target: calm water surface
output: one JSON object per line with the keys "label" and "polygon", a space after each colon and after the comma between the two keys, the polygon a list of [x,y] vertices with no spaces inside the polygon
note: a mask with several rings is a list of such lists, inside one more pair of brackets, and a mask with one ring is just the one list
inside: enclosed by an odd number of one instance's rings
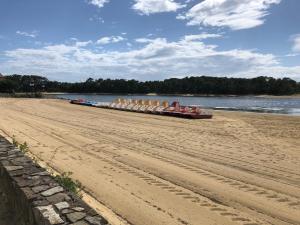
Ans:
{"label": "calm water surface", "polygon": [[55,96],[57,97],[67,99],[77,99],[82,98],[90,101],[101,102],[110,102],[117,98],[138,99],[147,99],[166,100],[170,102],[179,101],[181,105],[194,105],[201,106],[207,108],[220,109],[224,110],[247,111],[270,113],[288,114],[300,116],[300,98],[267,98],[247,96],[243,97],[206,97],[164,96],[158,96],[136,95],[107,95],[85,94],[61,94]]}

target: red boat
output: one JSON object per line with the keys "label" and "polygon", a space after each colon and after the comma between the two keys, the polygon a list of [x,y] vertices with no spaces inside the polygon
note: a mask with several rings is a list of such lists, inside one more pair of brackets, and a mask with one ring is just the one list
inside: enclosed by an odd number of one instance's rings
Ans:
{"label": "red boat", "polygon": [[76,104],[86,106],[94,106],[92,102],[84,100],[85,99],[78,99],[74,100],[71,100],[70,103],[72,104]]}
{"label": "red boat", "polygon": [[85,100],[83,99],[78,99],[74,100],[71,100],[70,103],[73,104],[80,104],[85,103]]}
{"label": "red boat", "polygon": [[203,110],[198,107],[180,106],[179,102],[175,101],[170,106],[163,110],[163,114],[165,115],[179,117],[183,118],[196,119],[210,119],[213,117],[212,114]]}
{"label": "red boat", "polygon": [[155,114],[173,116],[182,118],[195,119],[210,119],[213,117],[211,113],[207,111],[195,106],[191,107],[192,106],[180,106],[179,102],[175,101],[169,107],[167,101],[163,102],[161,106],[157,101],[155,107],[149,110],[150,104],[145,104],[143,100],[136,101],[132,104],[125,103],[125,101],[122,102],[118,100],[113,103],[101,104],[95,102],[87,101],[83,99],[78,99],[76,100],[71,100],[70,103],[79,105],[96,107],[103,108],[108,108],[120,110],[125,110],[135,112],[151,113]]}

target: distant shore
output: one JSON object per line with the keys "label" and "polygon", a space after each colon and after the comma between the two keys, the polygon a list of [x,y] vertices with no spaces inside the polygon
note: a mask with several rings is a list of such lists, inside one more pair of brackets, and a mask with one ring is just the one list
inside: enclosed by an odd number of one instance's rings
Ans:
{"label": "distant shore", "polygon": [[284,95],[280,96],[270,95],[259,95],[254,97],[261,98],[281,98],[283,99],[288,98],[292,98],[296,99],[300,98],[300,94],[297,94],[293,95]]}
{"label": "distant shore", "polygon": [[22,92],[18,93],[0,93],[0,97],[4,98],[8,97],[13,98],[41,98],[43,97],[43,93],[39,92]]}
{"label": "distant shore", "polygon": [[132,94],[126,93],[76,93],[58,92],[54,92],[52,93],[48,92],[44,92],[43,95],[115,95],[134,96],[139,96],[143,95],[148,96],[171,96],[190,97],[248,97],[267,98],[283,98],[281,99],[288,98],[293,98],[297,99],[300,98],[300,94],[290,95],[222,95],[206,94],[208,95],[200,94],[165,94],[149,93],[145,94],[141,93]]}

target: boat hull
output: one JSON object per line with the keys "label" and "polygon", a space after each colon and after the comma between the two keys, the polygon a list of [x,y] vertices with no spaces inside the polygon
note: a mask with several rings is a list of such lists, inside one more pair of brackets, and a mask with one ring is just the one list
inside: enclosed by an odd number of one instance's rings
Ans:
{"label": "boat hull", "polygon": [[161,113],[164,115],[176,117],[190,119],[212,119],[213,117],[213,115],[211,114],[205,114],[189,113],[173,112],[169,112],[165,111]]}
{"label": "boat hull", "polygon": [[114,106],[113,107],[108,104],[100,103],[102,104],[81,100],[82,99],[78,100],[71,100],[70,103],[78,105],[95,107],[100,108],[105,108],[118,110],[142,113],[146,113],[160,115],[171,116],[180,118],[191,119],[210,119],[214,116],[212,114],[208,114],[201,112],[187,112],[172,110],[166,110],[160,109],[158,112],[157,108],[152,110],[147,110],[147,106],[137,106],[129,107],[123,106],[120,104],[118,104]]}

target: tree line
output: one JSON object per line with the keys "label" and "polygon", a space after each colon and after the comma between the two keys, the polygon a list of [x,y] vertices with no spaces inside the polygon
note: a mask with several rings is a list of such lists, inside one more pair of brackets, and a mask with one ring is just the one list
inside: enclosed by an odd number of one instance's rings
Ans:
{"label": "tree line", "polygon": [[300,83],[288,78],[275,78],[264,76],[249,79],[245,78],[211,77],[207,76],[192,77],[186,77],[181,79],[177,78],[166,79],[162,81],[143,81],[119,79],[97,79],[89,78],[84,82],[80,82],[72,83],[66,82],[50,81],[45,77],[33,75],[15,75],[6,76],[0,77],[0,92],[5,93],[30,92],[58,92],[81,93],[101,93],[124,94],[145,94],[149,93],[166,94],[178,94],[213,95],[288,95],[300,93]]}

